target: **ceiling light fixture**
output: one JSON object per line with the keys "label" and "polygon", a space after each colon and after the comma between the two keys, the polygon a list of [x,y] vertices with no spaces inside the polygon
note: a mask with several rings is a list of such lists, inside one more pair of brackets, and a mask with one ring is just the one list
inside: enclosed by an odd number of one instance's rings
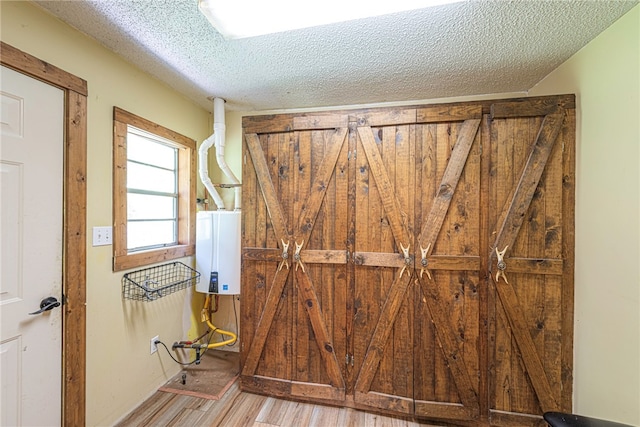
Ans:
{"label": "ceiling light fixture", "polygon": [[198,7],[216,29],[227,39],[237,39],[329,24],[405,11],[425,8],[455,2],[461,0],[389,0],[385,2],[381,1],[361,0],[325,0],[321,2],[308,2],[296,0],[198,0]]}

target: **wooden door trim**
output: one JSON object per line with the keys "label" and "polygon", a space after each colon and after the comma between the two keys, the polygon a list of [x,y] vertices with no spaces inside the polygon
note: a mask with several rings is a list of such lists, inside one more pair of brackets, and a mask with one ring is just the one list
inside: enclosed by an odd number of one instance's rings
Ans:
{"label": "wooden door trim", "polygon": [[[559,402],[557,402],[532,338],[528,330],[524,314],[513,285],[508,283],[506,277],[500,278],[490,272],[498,270],[493,264],[497,257],[495,250],[508,250],[514,243],[522,225],[523,219],[530,204],[554,145],[563,126],[565,110],[559,107],[555,107],[545,115],[541,126],[522,171],[517,185],[507,198],[506,205],[498,221],[498,232],[489,257],[489,263],[490,273],[506,314],[525,366],[543,412],[559,410]],[[508,251],[505,255],[505,262],[508,257]]]}
{"label": "wooden door trim", "polygon": [[4,42],[0,42],[1,52],[0,63],[21,73],[62,89],[65,93],[64,182],[63,304],[62,395],[62,421],[65,426],[85,425],[86,413],[86,248],[86,215],[87,115],[87,82],[82,79],[43,61]]}

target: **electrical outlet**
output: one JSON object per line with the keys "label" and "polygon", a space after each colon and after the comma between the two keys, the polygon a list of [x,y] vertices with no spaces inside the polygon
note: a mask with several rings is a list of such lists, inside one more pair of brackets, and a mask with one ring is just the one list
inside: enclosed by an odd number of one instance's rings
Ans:
{"label": "electrical outlet", "polygon": [[156,341],[159,341],[159,337],[158,335],[150,339],[150,354],[155,354],[153,353],[157,352],[157,346]]}

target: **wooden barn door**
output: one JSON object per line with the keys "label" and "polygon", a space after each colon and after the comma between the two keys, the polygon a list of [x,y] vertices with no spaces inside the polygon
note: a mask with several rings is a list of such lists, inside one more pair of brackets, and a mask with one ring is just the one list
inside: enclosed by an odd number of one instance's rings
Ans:
{"label": "wooden barn door", "polygon": [[344,400],[345,388],[343,368],[345,359],[346,261],[345,238],[347,231],[346,217],[342,213],[347,203],[347,126],[327,129],[322,123],[310,123],[303,120],[281,132],[246,133],[245,140],[248,153],[244,170],[243,271],[244,281],[242,319],[243,386],[265,393],[334,400]]}
{"label": "wooden barn door", "polygon": [[418,120],[424,123],[418,127],[419,164],[416,173],[418,178],[417,221],[418,225],[415,251],[418,288],[416,302],[416,312],[419,323],[415,349],[415,412],[417,416],[465,420],[478,419],[480,404],[479,396],[481,324],[481,305],[480,256],[482,252],[481,200],[481,167],[482,133],[480,129],[482,110],[480,106],[462,107],[448,107],[444,106],[418,110]]}
{"label": "wooden barn door", "polygon": [[573,280],[574,138],[574,109],[565,107],[557,98],[534,101],[530,100],[499,103],[492,106],[490,125],[489,206],[493,208],[488,212],[490,228],[490,274],[489,335],[492,346],[490,354],[490,418],[493,425],[546,425],[539,416],[546,411],[571,411],[572,376]]}
{"label": "wooden barn door", "polygon": [[[479,325],[480,193],[481,107],[458,107],[421,108],[378,117],[371,115],[358,121],[356,181],[355,286],[354,355],[356,372],[355,399],[359,404],[424,417],[448,419],[476,419],[479,415],[478,381],[479,373]],[[413,117],[411,124],[403,123],[409,115]]]}
{"label": "wooden barn door", "polygon": [[245,155],[243,171],[242,388],[248,391],[451,422],[512,426],[543,425],[541,413],[554,410],[570,411],[572,386],[575,104],[572,95],[516,100],[244,118]]}
{"label": "wooden barn door", "polygon": [[355,401],[359,404],[413,415],[413,354],[414,320],[413,291],[414,267],[411,253],[414,243],[415,145],[415,110],[412,110],[410,124],[402,123],[402,115],[398,117],[400,123],[394,124],[388,116],[361,118],[353,135],[357,142],[355,146],[355,235],[353,259],[355,266],[353,337],[353,356],[355,379]]}

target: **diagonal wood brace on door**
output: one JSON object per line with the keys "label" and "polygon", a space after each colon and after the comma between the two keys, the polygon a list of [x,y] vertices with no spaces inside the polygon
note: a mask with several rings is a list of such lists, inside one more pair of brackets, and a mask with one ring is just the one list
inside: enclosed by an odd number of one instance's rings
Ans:
{"label": "diagonal wood brace on door", "polygon": [[506,268],[506,264],[504,260],[504,255],[507,250],[509,246],[508,245],[501,251],[500,252],[496,246],[495,250],[497,258],[497,265],[498,271],[496,274],[496,282],[498,282],[500,277],[504,278],[505,283],[509,283],[507,279],[507,277],[505,273]]}

